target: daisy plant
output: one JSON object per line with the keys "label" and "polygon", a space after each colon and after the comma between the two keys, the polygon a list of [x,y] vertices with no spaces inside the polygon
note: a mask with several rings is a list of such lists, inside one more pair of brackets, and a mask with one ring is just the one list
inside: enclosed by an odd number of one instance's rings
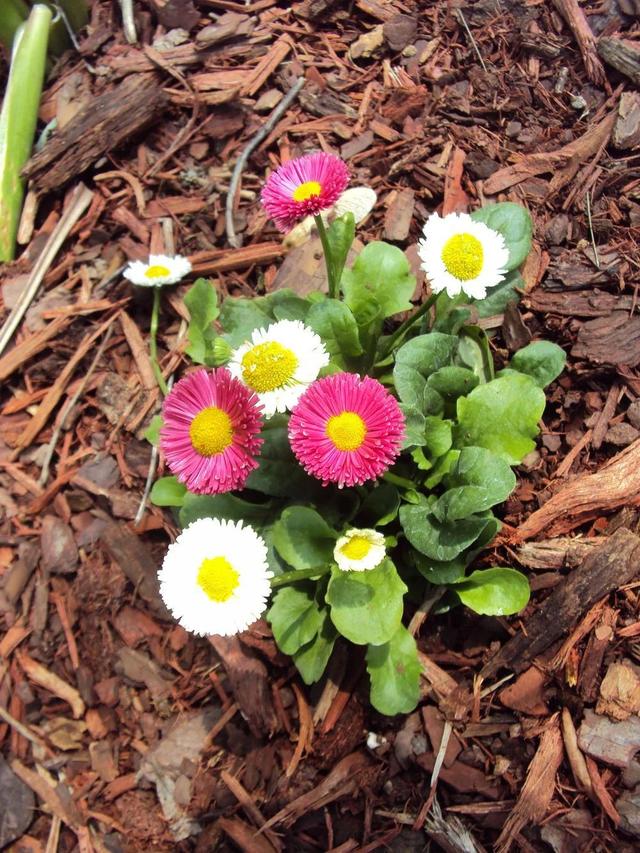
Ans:
{"label": "daisy plant", "polygon": [[416,641],[407,626],[420,604],[438,614],[463,604],[481,614],[506,615],[520,611],[530,598],[527,578],[511,566],[493,565],[485,553],[501,527],[493,510],[505,501],[516,485],[514,469],[533,449],[546,402],[543,388],[563,371],[565,353],[551,342],[533,342],[497,368],[479,319],[501,314],[524,288],[519,271],[531,247],[532,224],[527,209],[512,203],[491,204],[467,214],[430,215],[418,249],[429,290],[417,308],[411,305],[417,283],[402,249],[383,242],[371,242],[345,267],[356,229],[353,211],[340,209],[349,176],[344,162],[319,152],[284,164],[266,182],[261,201],[280,229],[289,231],[310,216],[315,217],[325,254],[329,290],[303,298],[288,290],[218,302],[214,283],[198,278],[184,299],[191,316],[187,353],[197,367],[179,380],[164,401],[159,446],[170,473],[155,483],[151,497],[157,505],[174,507],[182,532],[168,551],[160,572],[162,597],[184,628],[199,634],[227,634],[241,632],[262,615],[268,620],[279,648],[290,656],[306,684],[320,681],[337,646],[351,644],[353,665],[367,668],[372,704],[385,715],[411,711],[419,701],[421,670]]}

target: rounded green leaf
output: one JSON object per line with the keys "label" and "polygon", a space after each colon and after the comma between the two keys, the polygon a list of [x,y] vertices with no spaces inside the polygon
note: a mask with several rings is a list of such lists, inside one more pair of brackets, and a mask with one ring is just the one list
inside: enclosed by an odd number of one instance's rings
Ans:
{"label": "rounded green leaf", "polygon": [[451,588],[460,598],[461,602],[477,613],[485,615],[500,616],[509,615],[521,611],[529,601],[530,591],[528,580],[523,574],[514,569],[496,567],[483,570],[475,571],[463,581],[455,584]]}
{"label": "rounded green leaf", "polygon": [[371,682],[370,700],[372,704],[380,713],[390,716],[402,713],[409,713],[415,709],[420,698],[420,678],[422,669],[418,657],[416,644],[414,638],[404,626],[400,625],[388,642],[382,645],[369,645],[366,654],[367,668]]}
{"label": "rounded green leaf", "polygon": [[211,329],[211,325],[219,313],[217,305],[217,292],[212,282],[204,278],[198,278],[185,295],[184,302],[190,314],[190,320],[187,335],[190,342],[185,351],[193,361],[202,364],[206,363],[208,352],[208,343],[207,334]]}
{"label": "rounded green leaf", "polygon": [[410,310],[412,306],[410,301],[415,289],[415,278],[411,272],[409,262],[404,254],[399,248],[384,242],[375,241],[367,244],[357,257],[351,269],[344,270],[341,283],[346,302],[359,320],[359,306],[364,303],[363,294],[372,295],[380,307],[381,317],[388,317],[404,311]]}
{"label": "rounded green leaf", "polygon": [[478,377],[472,370],[454,365],[450,365],[439,369],[427,378],[427,387],[432,388],[438,392],[446,400],[454,400],[461,396],[465,396],[478,385],[479,380]]}
{"label": "rounded green leaf", "polygon": [[363,350],[360,343],[358,327],[352,312],[347,305],[337,300],[331,299],[315,305],[310,309],[306,319],[307,324],[320,336],[328,352],[334,360],[338,357],[345,359],[356,357],[362,354]]}
{"label": "rounded green leaf", "polygon": [[533,439],[538,433],[538,423],[544,411],[546,401],[544,393],[528,376],[515,373],[502,376],[473,390],[467,397],[459,398],[457,402],[458,424],[455,430],[454,444],[459,446],[470,445],[487,448],[503,458],[512,465],[517,464],[536,446]]}
{"label": "rounded green leaf", "polygon": [[529,375],[539,387],[544,388],[554,380],[564,369],[566,362],[566,354],[557,344],[543,340],[533,342],[517,352],[512,359],[509,366],[512,370]]}
{"label": "rounded green leaf", "polygon": [[503,313],[506,307],[509,302],[519,302],[520,298],[520,291],[524,290],[525,284],[518,270],[512,270],[499,284],[488,289],[485,299],[470,300],[470,304],[474,306],[480,318],[484,318],[497,315]]}
{"label": "rounded green leaf", "polygon": [[388,524],[397,517],[400,501],[398,489],[390,483],[381,480],[377,485],[373,485],[368,492],[358,512],[357,521],[357,526],[365,528],[374,528]]}
{"label": "rounded green leaf", "polygon": [[425,413],[425,392],[429,376],[441,368],[451,364],[457,351],[458,341],[456,337],[435,332],[425,335],[421,335],[405,343],[397,352],[393,374],[395,387],[402,402]]}
{"label": "rounded green leaf", "polygon": [[251,473],[246,483],[246,488],[257,490],[267,495],[278,497],[294,497],[311,500],[323,492],[320,483],[307,475],[296,459],[291,449],[286,426],[274,417],[267,424],[262,432],[263,443],[258,460],[259,467]]}
{"label": "rounded green leaf", "polygon": [[448,490],[441,496],[432,509],[435,516],[441,521],[461,519],[488,509],[493,506],[504,501],[515,488],[516,478],[508,463],[501,457],[482,447],[467,447],[462,449],[457,461],[447,478]]}
{"label": "rounded green leaf", "polygon": [[400,522],[408,540],[418,551],[440,562],[450,561],[475,541],[483,530],[487,522],[487,518],[468,518],[453,522],[440,522],[425,505],[406,505],[400,508]]}
{"label": "rounded green leaf", "polygon": [[187,489],[183,484],[179,483],[176,477],[172,476],[168,476],[159,479],[154,483],[150,493],[150,499],[153,504],[157,506],[172,507],[182,507],[187,493]]}
{"label": "rounded green leaf", "polygon": [[325,565],[332,561],[337,534],[314,509],[302,506],[291,506],[286,508],[274,526],[272,536],[274,546],[282,558],[296,569],[314,568]]}
{"label": "rounded green leaf", "polygon": [[213,495],[196,495],[186,492],[180,512],[180,523],[183,528],[199,518],[217,518],[231,520],[241,520],[257,529],[269,524],[275,514],[272,502],[261,504],[254,504],[228,493]]}
{"label": "rounded green leaf", "polygon": [[496,204],[489,204],[475,211],[471,215],[472,219],[483,222],[489,227],[502,234],[509,252],[509,258],[506,268],[509,271],[517,268],[524,262],[531,248],[533,226],[530,214],[522,205],[510,202],[503,202]]}
{"label": "rounded green leaf", "polygon": [[322,615],[322,624],[315,638],[298,650],[293,656],[293,660],[305,684],[309,685],[315,683],[322,677],[329,660],[338,635],[327,610],[323,608]]}
{"label": "rounded green leaf", "polygon": [[293,654],[310,641],[316,636],[322,624],[322,615],[315,600],[313,587],[307,585],[303,587],[287,586],[277,591],[273,599],[273,603],[267,614],[267,619],[271,625],[275,640],[280,650],[286,654]]}
{"label": "rounded green leaf", "polygon": [[387,558],[376,569],[360,572],[345,572],[334,568],[327,590],[326,601],[331,605],[331,618],[334,625],[343,636],[357,644],[372,644],[377,645],[387,642],[393,635],[400,624],[403,610],[403,596],[408,589],[399,576],[393,563]]}

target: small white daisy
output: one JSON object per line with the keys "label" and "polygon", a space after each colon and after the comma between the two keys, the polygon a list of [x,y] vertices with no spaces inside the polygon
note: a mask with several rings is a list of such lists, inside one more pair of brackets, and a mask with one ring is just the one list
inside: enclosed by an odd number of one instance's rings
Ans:
{"label": "small white daisy", "polygon": [[157,287],[169,284],[175,284],[190,273],[192,269],[191,264],[187,258],[182,256],[150,255],[148,263],[137,261],[131,262],[123,272],[124,277],[136,285],[143,286]]}
{"label": "small white daisy", "polygon": [[204,518],[195,521],[184,529],[167,551],[159,575],[161,597],[173,615],[185,629],[199,635],[232,635],[244,630],[263,614],[271,590],[270,583],[272,572],[268,571],[267,548],[264,541],[250,526],[238,521]]}
{"label": "small white daisy", "polygon": [[481,222],[473,220],[468,214],[451,213],[442,218],[437,214],[431,214],[423,229],[424,239],[419,242],[418,253],[434,294],[446,290],[451,298],[463,292],[470,298],[485,299],[487,289],[498,285],[505,276],[509,253],[502,235]]}
{"label": "small white daisy", "polygon": [[384,558],[386,553],[384,535],[372,529],[364,529],[350,528],[337,541],[334,550],[334,558],[339,568],[343,571],[364,571],[372,569],[379,565]]}
{"label": "small white daisy", "polygon": [[277,412],[284,412],[293,408],[308,386],[317,378],[319,371],[329,363],[329,356],[320,337],[310,328],[300,321],[282,320],[271,325],[267,328],[254,330],[250,340],[235,350],[227,367],[231,373],[242,381],[259,396],[265,417],[270,417]]}

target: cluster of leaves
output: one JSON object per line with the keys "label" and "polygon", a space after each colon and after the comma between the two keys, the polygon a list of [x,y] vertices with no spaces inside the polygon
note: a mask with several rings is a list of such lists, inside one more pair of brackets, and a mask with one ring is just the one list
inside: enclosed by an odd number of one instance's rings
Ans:
{"label": "cluster of leaves", "polygon": [[[529,587],[524,575],[508,567],[473,568],[474,561],[501,527],[491,510],[506,499],[517,483],[512,469],[533,449],[545,403],[544,387],[562,371],[565,358],[561,349],[545,341],[533,343],[516,354],[508,366],[495,375],[486,335],[470,318],[500,312],[522,284],[518,271],[531,246],[531,220],[519,205],[499,203],[472,214],[503,234],[510,253],[508,277],[483,300],[471,305],[439,296],[433,329],[413,327],[391,352],[384,331],[385,320],[410,309],[416,282],[402,250],[378,241],[364,247],[350,269],[343,268],[355,231],[351,214],[335,221],[329,231],[333,267],[341,274],[342,301],[315,294],[305,300],[286,290],[251,299],[227,299],[218,310],[212,285],[199,279],[185,298],[191,314],[189,356],[205,365],[223,364],[231,349],[246,341],[253,330],[283,319],[302,320],[320,335],[332,359],[326,373],[346,370],[374,375],[395,393],[405,414],[407,436],[403,452],[384,482],[351,489],[324,488],[298,465],[289,447],[286,416],[278,415],[266,422],[259,468],[253,472],[242,495],[199,496],[188,493],[172,476],[157,481],[151,495],[156,504],[178,507],[181,526],[206,516],[245,520],[265,537],[276,588],[268,615],[279,648],[292,657],[306,684],[321,678],[339,636],[365,649],[373,705],[385,715],[411,711],[418,702],[420,666],[415,641],[402,622],[406,598],[418,603],[438,589],[440,612],[461,603],[482,614],[503,615],[520,611],[528,601]],[[337,538],[349,527],[374,528],[384,533],[388,555],[373,571],[341,572],[332,559]]]}

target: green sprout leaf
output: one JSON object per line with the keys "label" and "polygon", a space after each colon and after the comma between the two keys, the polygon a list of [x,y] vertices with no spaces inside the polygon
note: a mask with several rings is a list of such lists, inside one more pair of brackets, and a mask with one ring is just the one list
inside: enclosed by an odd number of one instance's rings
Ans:
{"label": "green sprout leaf", "polygon": [[150,499],[153,504],[157,506],[172,507],[182,507],[184,503],[187,492],[186,487],[178,481],[176,477],[172,476],[167,476],[159,479],[154,483],[150,493]]}
{"label": "green sprout leaf", "polygon": [[217,303],[217,293],[211,281],[204,278],[198,278],[184,297],[184,302],[190,314],[190,321],[187,333],[190,342],[185,351],[194,362],[201,364],[208,363],[207,358],[211,341],[215,334],[212,328],[212,324],[219,314]]}
{"label": "green sprout leaf", "polygon": [[407,588],[399,576],[391,560],[387,558],[378,566],[371,570],[360,572],[345,572],[335,568],[330,579],[325,600],[331,605],[331,618],[335,626],[344,637],[357,644],[382,644],[391,639],[401,622],[403,607],[403,598]]}
{"label": "green sprout leaf", "polygon": [[489,227],[502,234],[509,252],[509,259],[506,267],[508,271],[516,269],[525,261],[531,247],[533,225],[530,214],[522,205],[510,202],[503,202],[496,204],[489,204],[473,212],[470,217],[477,221],[483,222]]}
{"label": "green sprout leaf", "polygon": [[157,447],[160,441],[160,431],[163,425],[163,420],[162,415],[158,414],[153,416],[143,434],[144,438],[151,444]]}
{"label": "green sprout leaf", "polygon": [[345,366],[346,360],[362,355],[363,350],[360,342],[358,326],[350,308],[342,302],[332,299],[312,306],[305,321],[321,338],[333,361]]}
{"label": "green sprout leaf", "polygon": [[511,465],[518,464],[535,446],[533,439],[538,433],[538,422],[542,416],[546,403],[544,392],[527,376],[516,373],[510,373],[476,388],[465,398],[459,398],[457,402],[458,423],[454,431],[454,444],[458,446],[466,445],[484,447],[503,457]]}
{"label": "green sprout leaf", "polygon": [[347,212],[341,216],[336,218],[327,230],[327,239],[330,251],[330,261],[336,282],[340,282],[346,261],[355,236],[355,219],[352,212]]}
{"label": "green sprout leaf", "polygon": [[272,605],[267,614],[267,619],[271,625],[275,640],[280,650],[286,654],[293,654],[314,638],[320,629],[323,621],[322,615],[315,600],[313,588],[309,583],[299,587],[288,586],[278,590],[274,596]]}
{"label": "green sprout leaf", "polygon": [[289,506],[283,512],[278,522],[274,525],[273,534],[274,546],[282,558],[296,569],[307,569],[326,565],[333,560],[333,552],[338,534],[324,520],[315,510],[304,506]]}
{"label": "green sprout leaf", "polygon": [[309,685],[315,683],[322,677],[331,655],[338,634],[330,618],[328,610],[322,609],[322,623],[316,637],[293,654],[293,660],[305,684]]}
{"label": "green sprout leaf", "polygon": [[566,354],[557,344],[547,341],[535,341],[518,351],[513,357],[509,365],[510,369],[529,375],[540,388],[544,388],[560,375],[566,365]]}
{"label": "green sprout leaf", "polygon": [[[427,414],[437,414],[426,405],[425,395],[428,378],[443,367],[451,364],[457,351],[458,339],[453,336],[435,332],[416,337],[406,343],[397,351],[393,375],[395,387],[402,402]],[[429,389],[432,393],[436,393],[434,389]]]}
{"label": "green sprout leaf", "polygon": [[530,595],[530,590],[528,580],[521,572],[508,568],[493,567],[488,569],[474,571],[469,577],[449,588],[456,593],[462,603],[477,613],[485,615],[502,616],[520,612],[527,605]]}
{"label": "green sprout leaf", "polygon": [[344,270],[341,283],[346,303],[362,325],[359,310],[362,305],[366,303],[366,295],[372,296],[379,307],[383,318],[412,309],[410,300],[415,290],[415,279],[410,270],[409,262],[404,254],[399,248],[383,242],[370,242],[359,254],[351,269]]}
{"label": "green sprout leaf", "polygon": [[402,713],[410,713],[417,705],[420,698],[420,678],[422,669],[418,657],[416,644],[414,638],[404,626],[400,625],[388,642],[381,645],[369,645],[366,654],[367,668],[371,682],[370,696],[372,705],[381,713],[390,716]]}

